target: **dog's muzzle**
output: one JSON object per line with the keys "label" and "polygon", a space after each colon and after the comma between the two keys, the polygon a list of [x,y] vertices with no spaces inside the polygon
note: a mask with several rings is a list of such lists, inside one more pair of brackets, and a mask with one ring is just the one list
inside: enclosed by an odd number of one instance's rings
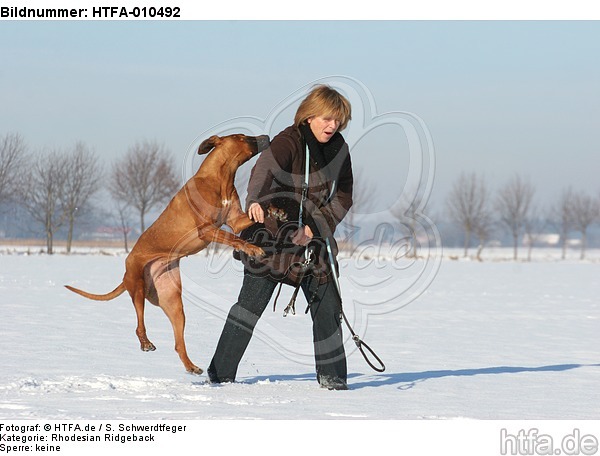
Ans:
{"label": "dog's muzzle", "polygon": [[256,137],[257,147],[257,153],[259,153],[268,148],[270,144],[270,140],[268,135],[261,135]]}

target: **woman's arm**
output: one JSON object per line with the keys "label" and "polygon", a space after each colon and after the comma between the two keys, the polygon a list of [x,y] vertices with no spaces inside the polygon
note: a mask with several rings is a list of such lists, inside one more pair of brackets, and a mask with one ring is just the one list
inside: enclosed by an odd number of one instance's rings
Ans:
{"label": "woman's arm", "polygon": [[[265,208],[261,197],[268,194],[272,186],[274,178],[283,183],[291,179],[291,174],[293,143],[291,138],[280,134],[274,138],[270,145],[270,147],[262,152],[251,172],[246,201],[246,205],[248,212],[255,203],[262,207],[263,217]],[[254,212],[258,215],[258,210],[255,206]]]}

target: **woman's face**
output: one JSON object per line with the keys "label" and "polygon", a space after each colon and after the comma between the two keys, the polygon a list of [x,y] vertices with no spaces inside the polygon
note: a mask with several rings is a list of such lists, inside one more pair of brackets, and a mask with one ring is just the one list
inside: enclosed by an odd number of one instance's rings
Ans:
{"label": "woman's face", "polygon": [[307,119],[311,130],[316,138],[320,143],[327,143],[336,132],[340,125],[340,121],[331,117],[314,116]]}

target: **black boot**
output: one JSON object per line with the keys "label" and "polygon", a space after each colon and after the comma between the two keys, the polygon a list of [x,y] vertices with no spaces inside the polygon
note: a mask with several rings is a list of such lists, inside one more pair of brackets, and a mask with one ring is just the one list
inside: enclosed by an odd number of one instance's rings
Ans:
{"label": "black boot", "polygon": [[321,387],[330,390],[349,390],[348,386],[345,380],[339,378],[327,376],[321,376],[318,380]]}

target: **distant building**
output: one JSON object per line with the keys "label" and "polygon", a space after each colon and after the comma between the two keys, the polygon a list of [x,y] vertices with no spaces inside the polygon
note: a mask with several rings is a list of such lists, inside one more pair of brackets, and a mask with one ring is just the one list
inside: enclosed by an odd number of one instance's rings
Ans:
{"label": "distant building", "polygon": [[[533,237],[533,243],[538,246],[547,247],[551,247],[558,246],[560,241],[560,235],[556,233],[549,233],[545,234],[536,234],[534,238]],[[523,236],[523,245],[529,246],[532,242],[532,241],[528,235]]]}

